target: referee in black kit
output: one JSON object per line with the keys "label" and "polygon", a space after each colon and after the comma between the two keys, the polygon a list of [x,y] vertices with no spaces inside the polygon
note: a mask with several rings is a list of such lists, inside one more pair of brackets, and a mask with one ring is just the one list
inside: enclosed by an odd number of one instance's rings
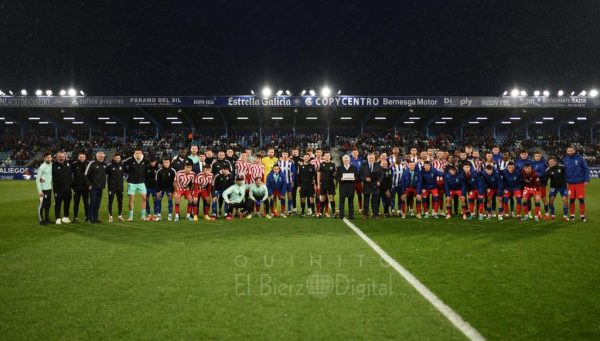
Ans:
{"label": "referee in black kit", "polygon": [[348,199],[349,219],[354,219],[354,197],[355,191],[354,184],[358,171],[355,166],[350,164],[350,158],[347,154],[342,157],[342,165],[338,166],[336,172],[336,180],[339,184],[339,214],[341,219],[343,219],[345,215],[345,200]]}

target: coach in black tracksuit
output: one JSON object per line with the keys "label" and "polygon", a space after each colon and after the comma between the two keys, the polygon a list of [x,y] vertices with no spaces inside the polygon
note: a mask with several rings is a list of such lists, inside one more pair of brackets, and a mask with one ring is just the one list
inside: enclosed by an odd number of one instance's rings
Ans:
{"label": "coach in black tracksuit", "polygon": [[[55,217],[57,220],[61,218],[61,208],[63,208],[63,218],[68,219],[71,199],[71,192],[72,178],[71,165],[69,161],[66,161],[66,157],[64,152],[58,152],[56,156],[56,160],[52,165],[53,188],[55,199],[55,207],[54,205]],[[68,220],[64,221],[68,223]]]}
{"label": "coach in black tracksuit", "polygon": [[339,210],[340,218],[343,219],[345,215],[345,200],[348,199],[348,215],[350,219],[354,219],[354,199],[355,189],[354,184],[357,177],[358,170],[350,162],[349,156],[345,155],[342,158],[342,165],[337,167],[335,176],[339,186]]}
{"label": "coach in black tracksuit", "polygon": [[218,174],[220,173],[215,174],[213,189],[213,214],[215,210],[215,201],[217,199],[218,209],[220,213],[223,205],[223,201],[222,194],[224,191],[235,183],[235,179],[233,175],[229,171],[229,166],[225,166],[220,170],[226,170],[222,173]]}
{"label": "coach in black tracksuit", "polygon": [[108,198],[108,209],[109,217],[113,217],[112,210],[113,203],[115,196],[117,200],[118,212],[118,216],[121,217],[123,209],[123,193],[124,171],[124,167],[121,161],[121,155],[117,153],[113,155],[112,162],[107,166],[106,170],[107,176]]}
{"label": "coach in black tracksuit", "polygon": [[371,208],[374,217],[379,217],[379,187],[383,179],[383,173],[379,164],[375,163],[375,157],[373,154],[369,154],[366,162],[362,164],[359,173],[360,178],[363,183],[363,185],[364,218],[368,218],[369,214],[369,208]]}
{"label": "coach in black tracksuit", "polygon": [[106,168],[107,166],[104,162],[105,156],[104,152],[96,152],[96,159],[88,164],[85,173],[86,177],[85,178],[86,184],[90,192],[90,201],[89,214],[88,218],[91,223],[100,223],[99,218],[99,211],[102,197],[102,193],[106,185]]}
{"label": "coach in black tracksuit", "polygon": [[85,216],[84,218],[87,222],[88,218],[89,196],[89,190],[86,184],[85,175],[85,171],[87,167],[88,163],[85,152],[79,152],[77,158],[78,159],[71,164],[72,182],[71,186],[73,191],[73,204],[74,216],[73,223],[77,222],[78,215],[79,211],[80,198],[83,202]]}

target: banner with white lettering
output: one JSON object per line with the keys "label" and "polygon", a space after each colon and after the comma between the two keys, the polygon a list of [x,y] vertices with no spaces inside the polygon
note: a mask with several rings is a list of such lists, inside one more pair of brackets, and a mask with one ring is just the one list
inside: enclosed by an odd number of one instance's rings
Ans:
{"label": "banner with white lettering", "polygon": [[574,96],[554,97],[537,96],[529,97],[464,97],[430,96],[344,96],[327,97],[311,96],[274,96],[266,98],[258,96],[114,96],[110,97],[102,96],[84,96],[72,97],[50,96],[0,96],[0,108],[28,108],[32,107],[41,108],[46,107],[50,108],[139,107],[332,107],[341,108],[364,107],[387,108],[556,108],[600,108],[600,98]]}
{"label": "banner with white lettering", "polygon": [[37,168],[27,167],[0,167],[0,180],[34,180],[37,172]]}

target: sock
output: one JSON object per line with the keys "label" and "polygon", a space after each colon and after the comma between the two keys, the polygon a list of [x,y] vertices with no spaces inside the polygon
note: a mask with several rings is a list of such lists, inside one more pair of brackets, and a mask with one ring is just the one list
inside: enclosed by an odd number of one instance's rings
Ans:
{"label": "sock", "polygon": [[474,200],[470,199],[468,199],[468,203],[469,211],[472,215],[474,212]]}
{"label": "sock", "polygon": [[327,205],[326,205],[325,201],[320,201],[320,204],[319,205],[322,212],[323,210],[325,214],[328,210],[326,209]]}
{"label": "sock", "polygon": [[332,201],[330,202],[331,206],[331,211],[334,212],[335,212],[335,208],[336,204],[335,206],[335,201]]}
{"label": "sock", "polygon": [[171,214],[172,214],[173,206],[173,204],[172,199],[168,199],[168,213]]}
{"label": "sock", "polygon": [[303,214],[305,213],[306,203],[307,202],[302,201],[301,204],[301,213]]}
{"label": "sock", "polygon": [[447,206],[446,204],[447,215],[451,215],[451,212],[452,206],[447,204]]}
{"label": "sock", "polygon": [[215,215],[216,217],[217,213],[217,203],[218,202],[214,201],[212,203],[212,211],[213,215]]}
{"label": "sock", "polygon": [[363,208],[363,202],[362,193],[358,193],[358,204],[359,210],[362,210]]}
{"label": "sock", "polygon": [[563,208],[563,216],[566,216],[564,217],[568,216],[568,209],[567,205],[564,205]]}
{"label": "sock", "polygon": [[197,216],[198,214],[198,208],[199,204],[193,204],[192,208],[194,216]]}
{"label": "sock", "polygon": [[553,215],[555,214],[555,209],[554,204],[550,204],[549,207],[550,214]]}
{"label": "sock", "polygon": [[434,201],[433,207],[435,215],[436,214],[438,213],[439,205],[439,197],[434,197],[433,201]]}
{"label": "sock", "polygon": [[464,215],[466,214],[467,206],[468,205],[464,204],[461,206],[462,210],[462,214]]}
{"label": "sock", "polygon": [[286,210],[285,209],[286,205],[285,201],[286,203],[285,199],[280,199],[280,203],[281,211],[282,214],[285,214]]}
{"label": "sock", "polygon": [[180,210],[180,205],[181,204],[177,203],[175,205],[175,214],[178,215]]}
{"label": "sock", "polygon": [[549,206],[548,204],[544,204],[544,211],[547,215],[549,212]]}
{"label": "sock", "polygon": [[204,204],[204,208],[203,206],[204,211],[204,215],[208,215],[209,211],[209,204],[208,206],[205,202]]}
{"label": "sock", "polygon": [[579,198],[579,206],[580,216],[583,217],[585,216],[585,202],[584,198]]}
{"label": "sock", "polygon": [[571,216],[574,216],[575,208],[575,199],[569,199],[569,212]]}
{"label": "sock", "polygon": [[417,214],[420,214],[421,212],[421,202],[422,204],[421,200],[417,200],[416,209]]}
{"label": "sock", "polygon": [[288,211],[289,210],[291,210],[294,206],[293,207],[293,202],[291,198],[289,198],[287,202]]}

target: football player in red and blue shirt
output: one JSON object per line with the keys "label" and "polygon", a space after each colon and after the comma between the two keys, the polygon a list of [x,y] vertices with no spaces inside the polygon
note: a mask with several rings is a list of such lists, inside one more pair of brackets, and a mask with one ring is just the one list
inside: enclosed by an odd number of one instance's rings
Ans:
{"label": "football player in red and blue shirt", "polygon": [[445,174],[444,180],[444,184],[446,200],[446,208],[447,210],[446,219],[450,219],[452,210],[452,202],[455,197],[459,198],[462,208],[462,214],[466,219],[466,204],[464,196],[462,194],[462,184],[461,175],[457,171],[456,166],[450,165],[447,172]]}
{"label": "football player in red and blue shirt", "polygon": [[575,207],[575,199],[579,199],[579,207],[580,217],[582,222],[586,222],[585,213],[585,186],[590,182],[590,172],[586,162],[581,155],[577,154],[574,146],[567,147],[567,154],[563,159],[563,163],[565,170],[566,181],[568,185],[570,221],[574,221]]}
{"label": "football player in red and blue shirt", "polygon": [[484,199],[484,190],[481,184],[480,177],[478,173],[472,169],[470,165],[464,163],[463,168],[462,179],[462,195],[468,199],[469,211],[470,214],[469,219],[475,219],[475,210],[474,212],[475,200],[479,201],[478,202],[478,214],[479,220],[483,220],[483,215],[484,207],[483,203]]}
{"label": "football player in red and blue shirt", "polygon": [[[535,206],[535,221],[539,221],[540,217],[541,184],[540,179],[537,173],[532,169],[532,165],[527,162],[521,172],[523,185],[523,197],[528,204],[531,198],[534,198]],[[529,220],[528,212],[529,214],[529,205],[525,204],[524,207],[525,215],[524,220]]]}
{"label": "football player in red and blue shirt", "polygon": [[503,189],[503,183],[502,179],[500,175],[495,169],[493,165],[489,164],[484,167],[484,170],[480,173],[482,184],[485,190],[485,195],[487,199],[487,204],[486,208],[488,216],[488,220],[492,215],[492,210],[497,199],[500,201],[500,205],[498,205],[498,219],[503,221],[503,207],[501,203],[502,199]]}
{"label": "football player in red and blue shirt", "polygon": [[506,169],[502,173],[502,177],[504,185],[503,208],[506,217],[508,213],[508,204],[509,198],[514,197],[517,202],[516,213],[520,220],[521,215],[522,203],[522,186],[521,173],[517,171],[514,162],[508,162]]}
{"label": "football player in red and blue shirt", "polygon": [[420,180],[417,187],[417,193],[421,194],[424,212],[425,212],[425,218],[429,218],[429,197],[432,196],[433,198],[433,209],[432,216],[437,219],[438,218],[439,200],[439,195],[437,179],[439,177],[443,177],[444,173],[435,169],[431,167],[431,163],[428,161],[424,161],[421,171],[419,172]]}

